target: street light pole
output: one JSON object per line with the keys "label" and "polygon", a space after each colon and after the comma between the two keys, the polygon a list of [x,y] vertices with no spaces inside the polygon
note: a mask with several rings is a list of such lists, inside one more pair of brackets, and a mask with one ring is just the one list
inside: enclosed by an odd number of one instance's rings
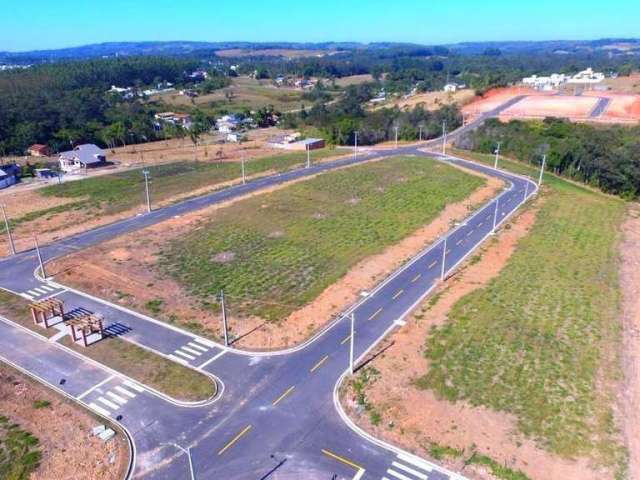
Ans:
{"label": "street light pole", "polygon": [[421,143],[422,139],[423,126],[419,126],[419,140]]}
{"label": "street light pole", "polygon": [[495,208],[494,212],[493,225],[491,233],[494,234],[497,226],[498,208],[499,203],[499,199],[496,199]]}
{"label": "street light pole", "polygon": [[0,209],[2,210],[5,226],[6,231],[7,233],[8,241],[10,249],[12,255],[16,254],[15,246],[11,232],[10,227],[6,213],[5,207],[4,205],[0,205]]}
{"label": "street light pole", "polygon": [[147,213],[151,212],[150,198],[149,187],[149,181],[148,183],[149,171],[145,168],[142,173],[143,173],[145,180],[145,191],[147,207]]}
{"label": "street light pole", "polygon": [[357,158],[358,138],[358,132],[356,131],[354,131],[354,158]]}
{"label": "street light pole", "polygon": [[496,171],[498,167],[499,153],[500,155],[501,142],[498,142],[498,144],[495,153],[495,157],[494,168]]}
{"label": "street light pole", "polygon": [[310,149],[308,144],[306,145],[307,161],[306,168],[310,168]]}
{"label": "street light pole", "polygon": [[39,245],[37,238],[38,237],[34,235],[34,241],[36,250],[43,279],[46,279],[47,277]]}
{"label": "street light pole", "polygon": [[397,126],[394,127],[395,131],[395,148],[399,147],[398,146],[398,135],[399,127]]}
{"label": "street light pole", "polygon": [[446,142],[447,138],[446,121],[443,121],[443,135],[442,154],[445,155],[446,155]]}
{"label": "street light pole", "polygon": [[350,338],[350,372],[352,376],[354,373],[354,338],[355,328],[354,330],[355,324],[355,314],[352,312],[350,316],[350,333],[351,331]]}
{"label": "street light pole", "polygon": [[243,185],[246,183],[245,170],[245,163],[244,154],[242,150],[241,152],[241,160],[242,178],[242,183]]}
{"label": "street light pole", "polygon": [[226,310],[225,299],[224,294],[224,290],[220,290],[220,299],[221,303],[222,315],[224,334],[224,338],[225,346],[229,346],[228,335],[227,317]]}
{"label": "street light pole", "polygon": [[187,447],[186,449],[175,443],[171,443],[167,445],[170,445],[183,452],[187,454],[189,465],[191,480],[196,480],[194,468],[192,458],[191,451],[191,447]]}
{"label": "street light pole", "polygon": [[442,256],[441,275],[441,280],[444,281],[445,275],[446,254],[447,249],[447,245],[448,235],[444,240],[443,252]]}
{"label": "street light pole", "polygon": [[546,153],[543,157],[540,172],[538,182],[538,186],[540,186],[542,182],[544,171],[546,163]]}

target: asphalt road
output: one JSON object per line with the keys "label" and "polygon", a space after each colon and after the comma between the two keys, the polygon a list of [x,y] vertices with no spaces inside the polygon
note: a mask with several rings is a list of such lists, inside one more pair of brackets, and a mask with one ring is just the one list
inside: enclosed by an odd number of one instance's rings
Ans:
{"label": "asphalt road", "polygon": [[[349,369],[350,313],[355,315],[354,351],[357,365],[382,338],[403,325],[403,319],[434,287],[441,278],[444,257],[445,274],[452,271],[492,233],[495,220],[497,227],[537,190],[535,182],[467,161],[449,157],[441,159],[505,180],[509,186],[496,199],[486,204],[445,237],[441,238],[402,267],[310,341],[296,349],[273,353],[244,352],[223,346],[52,282],[39,280],[32,275],[38,263],[34,252],[26,252],[0,261],[0,287],[36,299],[57,295],[73,308],[86,308],[104,315],[112,332],[216,378],[221,390],[216,398],[197,404],[180,403],[51,342],[38,338],[4,319],[0,323],[0,357],[102,415],[117,421],[127,430],[135,449],[132,475],[140,479],[191,479],[191,465],[197,479],[333,479],[343,479],[434,480],[462,478],[452,472],[364,435],[345,418],[336,399],[336,388]],[[43,247],[43,256],[50,259],[193,210],[278,183],[383,155],[427,155],[413,146],[333,162],[260,179],[75,236]],[[190,448],[192,465],[189,461],[185,449]],[[438,142],[427,142],[424,146],[435,147]],[[474,128],[482,119],[464,128]]]}

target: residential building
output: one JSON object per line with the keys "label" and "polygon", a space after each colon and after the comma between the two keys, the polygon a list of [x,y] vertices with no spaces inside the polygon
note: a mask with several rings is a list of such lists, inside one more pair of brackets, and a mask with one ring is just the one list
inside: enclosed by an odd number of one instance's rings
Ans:
{"label": "residential building", "polygon": [[185,113],[167,112],[163,112],[155,114],[154,118],[158,121],[158,125],[161,126],[166,123],[170,123],[174,125],[180,126],[185,129],[190,129],[192,125],[192,120],[190,115]]}
{"label": "residential building", "polygon": [[224,133],[230,133],[238,129],[242,122],[240,118],[235,115],[224,115],[216,120],[216,127],[219,132]]}
{"label": "residential building", "polygon": [[594,72],[592,68],[588,68],[580,72],[575,75],[569,79],[567,83],[574,84],[594,84],[602,82],[605,78],[604,73],[598,72]]}
{"label": "residential building", "polygon": [[298,132],[288,135],[280,135],[270,138],[267,143],[267,146],[278,149],[298,151],[313,150],[320,149],[325,147],[325,143],[324,139],[316,138],[311,138],[300,140],[301,134]]}
{"label": "residential building", "polygon": [[10,164],[6,165],[0,165],[0,189],[6,188],[17,183],[17,180],[20,169],[16,164]]}
{"label": "residential building", "polygon": [[73,150],[60,153],[59,157],[60,169],[65,172],[74,172],[79,170],[100,167],[106,165],[106,157],[105,152],[94,144],[84,144],[76,146]]}
{"label": "residential building", "polygon": [[39,157],[46,157],[50,155],[51,154],[50,149],[47,145],[39,144],[33,144],[28,148],[27,152],[30,156]]}

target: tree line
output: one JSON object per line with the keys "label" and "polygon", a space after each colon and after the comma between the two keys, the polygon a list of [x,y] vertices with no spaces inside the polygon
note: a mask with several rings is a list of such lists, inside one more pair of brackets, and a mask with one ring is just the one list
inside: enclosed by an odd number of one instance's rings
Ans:
{"label": "tree line", "polygon": [[397,127],[398,140],[418,140],[421,134],[423,139],[435,138],[441,134],[444,122],[449,130],[457,129],[462,123],[462,116],[457,106],[445,106],[435,111],[429,111],[419,106],[407,111],[396,108],[385,108],[373,111],[365,109],[364,105],[373,97],[374,87],[370,84],[347,87],[345,94],[338,102],[328,105],[322,102],[317,102],[309,109],[303,108],[300,112],[285,114],[281,120],[281,124],[284,128],[299,129],[316,128],[329,143],[342,145],[353,144],[355,140],[355,132],[358,132],[358,144],[369,145],[395,139]]}
{"label": "tree line", "polygon": [[640,197],[640,127],[616,126],[606,126],[572,123],[566,120],[548,118],[543,121],[524,121],[514,120],[505,124],[493,118],[476,130],[468,134],[458,141],[457,146],[485,153],[493,153],[499,141],[501,144],[501,152],[508,156],[531,163],[539,164],[543,155],[547,155],[547,169],[553,172],[598,188],[607,193],[615,194],[627,199],[634,199]]}

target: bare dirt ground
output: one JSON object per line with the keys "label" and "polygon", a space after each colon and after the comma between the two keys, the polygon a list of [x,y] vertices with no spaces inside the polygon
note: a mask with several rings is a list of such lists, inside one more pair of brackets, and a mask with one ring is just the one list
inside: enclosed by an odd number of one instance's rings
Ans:
{"label": "bare dirt ground", "polygon": [[346,87],[352,85],[358,85],[363,83],[372,82],[374,81],[373,76],[369,74],[363,74],[359,75],[354,75],[338,78],[335,80],[335,84],[341,87]]}
{"label": "bare dirt ground", "polygon": [[367,400],[382,417],[378,427],[372,424],[368,415],[358,409],[354,390],[342,387],[342,402],[349,415],[363,428],[377,437],[401,446],[420,455],[427,455],[430,442],[463,450],[465,454],[458,460],[449,460],[445,465],[474,479],[494,479],[485,468],[471,465],[465,466],[463,461],[476,452],[489,456],[499,463],[523,472],[535,480],[592,480],[610,478],[609,473],[595,470],[584,459],[568,460],[561,459],[539,448],[531,441],[517,433],[516,418],[481,407],[474,407],[465,402],[452,403],[436,398],[432,392],[417,389],[413,382],[425,372],[427,361],[423,355],[425,341],[431,328],[445,323],[450,308],[462,297],[485,284],[498,275],[515,250],[520,239],[525,236],[534,224],[541,200],[537,200],[534,206],[525,211],[509,223],[492,243],[483,248],[480,260],[474,264],[468,263],[439,290],[440,297],[434,305],[429,299],[417,308],[406,324],[374,352],[387,349],[368,364],[379,372],[378,380],[366,388]]}
{"label": "bare dirt ground", "polygon": [[622,411],[626,445],[629,451],[629,479],[634,480],[640,479],[640,251],[638,247],[640,240],[640,206],[634,204],[630,209],[628,217],[622,228],[623,238],[620,247],[621,264],[620,275],[620,283],[622,287],[623,359],[624,378],[621,397]]}
{"label": "bare dirt ground", "polygon": [[640,95],[627,94],[607,92],[596,92],[590,91],[583,93],[583,96],[592,96],[610,99],[610,103],[602,116],[603,119],[617,120],[616,119],[631,121],[640,121]]}
{"label": "bare dirt ground", "polygon": [[[119,434],[106,444],[91,435],[91,428],[102,423],[91,416],[82,409],[59,396],[38,383],[1,364],[0,367],[0,414],[7,416],[23,429],[32,433],[39,439],[42,456],[41,466],[30,476],[31,480],[121,480],[129,463],[129,451],[123,436]],[[44,400],[50,402],[49,406],[37,409],[33,407],[34,402]]]}
{"label": "bare dirt ground", "polygon": [[460,90],[454,93],[442,92],[432,92],[415,95],[405,99],[399,98],[383,104],[375,106],[373,110],[385,108],[391,108],[396,106],[402,110],[411,109],[417,106],[421,105],[427,110],[435,110],[445,105],[449,105],[456,104],[462,106],[472,101],[475,97],[475,93],[469,88],[464,90]]}
{"label": "bare dirt ground", "polygon": [[[174,280],[158,275],[153,267],[164,244],[198,226],[200,221],[211,216],[222,205],[165,222],[132,235],[125,236],[55,262],[49,269],[49,274],[55,274],[60,282],[69,284],[137,310],[144,310],[145,303],[158,298],[163,300],[163,310],[168,315],[173,314],[184,321],[201,325],[209,335],[220,336],[219,312],[204,311]],[[324,326],[336,314],[355,301],[361,292],[370,288],[450,227],[452,223],[465,217],[473,207],[491,198],[502,184],[494,179],[487,179],[487,185],[479,189],[463,202],[449,205],[436,220],[380,254],[362,261],[349,271],[342,279],[326,289],[312,302],[276,324],[264,322],[261,318],[244,319],[240,321],[230,314],[229,324],[232,331],[239,339],[234,346],[253,349],[272,349],[288,347],[302,342]]]}
{"label": "bare dirt ground", "polygon": [[598,98],[583,96],[529,96],[502,112],[501,117],[510,118],[544,118],[548,116],[554,116],[568,118],[587,119],[598,102]]}
{"label": "bare dirt ground", "polygon": [[612,91],[620,93],[633,94],[640,94],[640,73],[637,72],[627,77],[621,76],[617,78],[608,78],[604,80],[604,84],[610,87]]}
{"label": "bare dirt ground", "polygon": [[478,97],[473,101],[463,107],[462,112],[465,117],[471,119],[481,114],[492,110],[503,104],[516,96],[525,95],[549,95],[548,92],[541,92],[528,88],[512,87],[510,88],[498,88],[487,91],[482,97]]}

